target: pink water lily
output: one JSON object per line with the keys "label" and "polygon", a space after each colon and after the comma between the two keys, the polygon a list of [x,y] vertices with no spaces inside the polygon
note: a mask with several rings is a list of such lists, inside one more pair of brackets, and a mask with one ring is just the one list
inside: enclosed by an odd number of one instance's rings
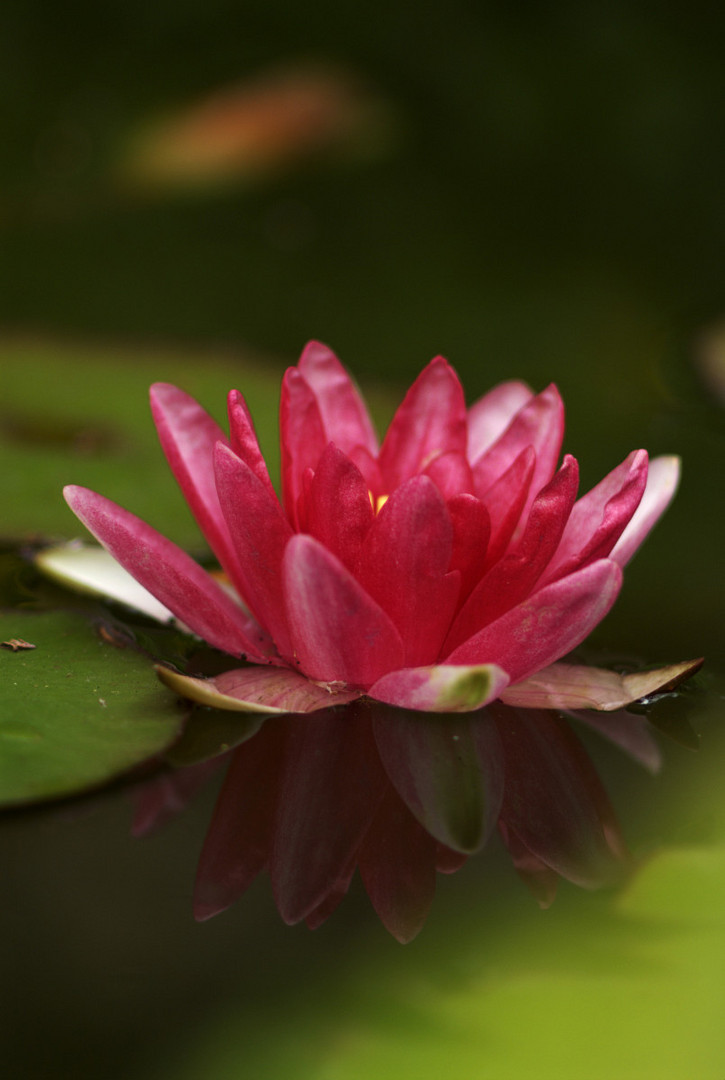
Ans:
{"label": "pink water lily", "polygon": [[[173,615],[207,643],[244,662],[210,679],[159,666],[163,682],[201,705],[255,715],[243,720],[201,859],[194,905],[200,919],[227,908],[263,868],[269,871],[277,904],[286,921],[320,925],[342,899],[357,867],[383,924],[403,942],[418,933],[430,905],[435,873],[457,870],[497,826],[518,870],[543,903],[551,902],[559,876],[590,887],[615,879],[627,854],[614,815],[592,766],[566,721],[549,710],[597,710],[600,731],[650,768],[657,765],[658,751],[643,719],[620,712],[630,702],[673,686],[697,668],[697,661],[631,676],[561,661],[607,615],[621,587],[623,568],[668,505],[678,482],[679,460],[634,451],[594,488],[578,499],[578,462],[562,452],[563,405],[554,385],[537,395],[521,382],[502,383],[467,409],[460,382],[447,361],[436,357],[411,386],[380,447],[365,406],[347,373],[327,346],[312,342],[283,379],[280,417],[282,459],[281,500],[272,485],[246,404],[237,390],[228,395],[229,437],[188,394],[161,383],[151,390],[152,412],[170,466],[227,579],[209,573],[155,529],[102,496],[75,486],[64,491],[71,508],[118,562]],[[141,833],[179,807],[210,771],[209,762],[162,778],[142,796],[135,826]]]}
{"label": "pink water lily", "polygon": [[[65,495],[74,512],[125,569],[195,633],[212,645],[251,664],[226,677],[218,705],[230,697],[249,709],[307,712],[364,697],[420,711],[460,712],[479,709],[494,699],[526,693],[529,708],[552,702],[544,672],[583,641],[609,611],[621,587],[622,569],[670,501],[678,480],[678,459],[664,456],[649,464],[645,450],[636,451],[587,494],[577,500],[578,464],[569,454],[558,466],[564,430],[563,404],[554,385],[536,395],[519,381],[501,384],[467,409],[459,379],[443,357],[433,360],[409,389],[380,448],[362,398],[332,351],[313,342],[284,377],[281,402],[282,500],[273,488],[244,399],[236,390],[229,395],[229,438],[195,401],[174,386],[157,384],[151,390],[152,409],[164,451],[196,519],[236,592],[235,597],[179,548],[129,512],[85,488],[66,487]],[[213,685],[186,688],[207,700],[218,688]],[[581,705],[590,706],[592,695],[584,677]]]}

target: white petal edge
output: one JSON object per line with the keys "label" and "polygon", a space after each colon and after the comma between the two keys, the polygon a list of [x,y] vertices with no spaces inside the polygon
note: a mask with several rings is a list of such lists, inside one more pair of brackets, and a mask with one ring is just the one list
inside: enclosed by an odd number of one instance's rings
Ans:
{"label": "white petal edge", "polygon": [[104,547],[78,541],[72,541],[43,549],[34,555],[34,563],[41,572],[58,583],[78,592],[113,600],[163,623],[172,622],[188,632],[187,628],[162,604],[121,566]]}

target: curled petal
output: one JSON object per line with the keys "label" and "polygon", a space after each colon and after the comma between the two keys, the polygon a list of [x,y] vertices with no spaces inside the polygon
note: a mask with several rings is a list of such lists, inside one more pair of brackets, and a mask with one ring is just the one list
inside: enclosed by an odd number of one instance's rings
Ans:
{"label": "curled petal", "polygon": [[441,357],[436,357],[423,371],[412,385],[394,417],[383,442],[379,460],[386,491],[390,492],[425,468],[428,463],[440,455],[452,451],[466,454],[467,422],[463,391],[457,376],[448,363]]}
{"label": "curled petal", "polygon": [[475,461],[502,435],[515,415],[534,397],[533,391],[523,382],[513,380],[497,385],[472,405],[468,411],[468,431],[467,456],[470,461]]}
{"label": "curled petal", "polygon": [[579,709],[594,709],[607,712],[618,710],[644,697],[670,691],[699,670],[704,661],[700,659],[671,665],[655,670],[622,675],[610,670],[562,663],[555,663],[504,690],[500,696],[506,704],[530,708]]}
{"label": "curled petal", "polygon": [[578,572],[545,587],[459,646],[444,660],[448,664],[468,664],[493,663],[504,669],[514,684],[554,662],[576,647],[606,615],[616,599],[622,583],[621,569],[611,560],[601,560]]}
{"label": "curled petal", "polygon": [[365,405],[354,383],[345,369],[331,350],[321,342],[311,341],[304,349],[297,368],[315,395],[326,438],[347,454],[355,447],[361,446],[374,457],[378,454],[377,438]]}
{"label": "curled petal", "polygon": [[662,456],[650,461],[646,487],[638,507],[612,551],[610,557],[622,567],[629,561],[664,512],[674,496],[679,482],[680,470],[680,459],[676,456]]}
{"label": "curled petal", "polygon": [[379,753],[387,774],[401,797],[421,825],[440,843],[455,851],[469,853],[480,849],[486,842],[497,820],[503,794],[504,774],[496,726],[486,713],[473,717],[442,717],[385,709],[378,705],[374,714],[374,731]]}
{"label": "curled petal", "polygon": [[640,450],[633,452],[614,470],[574,505],[555,556],[547,568],[542,584],[564,576],[598,559],[608,556],[639,505],[647,482],[648,458],[646,451]]}
{"label": "curled petal", "polygon": [[214,448],[217,442],[227,442],[226,436],[208,413],[190,396],[171,384],[157,383],[150,388],[150,400],[152,413],[162,447],[176,479],[191,510],[210,546],[224,569],[239,589],[240,569],[220,504],[214,479],[213,462]]}
{"label": "curled petal", "polygon": [[517,456],[513,462],[480,499],[490,518],[490,538],[484,566],[479,577],[502,557],[507,549],[528,500],[536,463],[536,457],[533,447],[527,447]]}
{"label": "curled petal", "polygon": [[401,666],[403,654],[401,638],[390,619],[336,557],[310,536],[296,534],[286,547],[282,568],[288,618],[294,654],[301,667],[311,678],[323,682],[340,682],[363,688],[370,685],[388,671]]}
{"label": "curled petal", "polygon": [[426,712],[458,713],[475,711],[501,695],[509,680],[507,673],[494,665],[465,666],[461,665],[438,665],[436,666],[402,669],[385,675],[368,689],[368,696],[391,705]]}
{"label": "curled petal", "polygon": [[578,465],[575,458],[567,455],[561,468],[550,482],[539,493],[534,500],[522,536],[513,549],[483,577],[460,612],[449,634],[445,648],[449,651],[498,618],[530,595],[558,545],[575,499],[578,485]]}
{"label": "curled petal", "polygon": [[245,599],[259,620],[271,634],[281,654],[287,658],[292,654],[285,614],[280,577],[282,557],[292,531],[273,491],[228,447],[218,443],[215,455],[216,481],[231,537],[238,555],[243,577],[242,586]]}
{"label": "curled petal", "polygon": [[233,655],[250,657],[261,663],[277,657],[270,640],[249,617],[203,569],[182,550],[140,519],[104,497],[84,488],[70,485],[63,490],[70,507],[88,529],[135,579],[193,631],[211,645]]}
{"label": "curled petal", "polygon": [[342,691],[317,685],[298,673],[285,668],[251,667],[231,670],[211,678],[199,678],[183,675],[165,666],[157,665],[156,670],[162,682],[181,696],[206,706],[230,711],[265,714],[308,713],[335,705],[346,704],[360,696],[358,692]]}
{"label": "curled petal", "polygon": [[303,489],[303,477],[307,469],[316,469],[319,460],[329,440],[326,435],[317,399],[313,391],[301,373],[295,368],[290,368],[285,374],[282,385],[280,404],[281,471],[283,500],[289,518],[293,526],[297,526],[297,504]]}
{"label": "curled petal", "polygon": [[228,410],[231,448],[238,457],[242,459],[257,477],[272,493],[273,489],[266,464],[260,448],[250,413],[243,396],[236,390],[231,390],[228,396]]}
{"label": "curled petal", "polygon": [[540,490],[553,477],[561,449],[564,430],[564,410],[563,403],[556,387],[552,385],[534,398],[515,415],[508,427],[500,437],[473,465],[475,492],[487,502],[485,495],[489,489],[510,466],[524,449],[532,447],[536,457],[533,475],[519,525],[519,530],[526,520],[531,503]]}

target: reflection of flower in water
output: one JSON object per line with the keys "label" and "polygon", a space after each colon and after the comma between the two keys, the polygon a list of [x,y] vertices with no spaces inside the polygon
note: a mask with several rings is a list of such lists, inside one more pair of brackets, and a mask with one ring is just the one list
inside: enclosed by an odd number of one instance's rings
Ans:
{"label": "reflection of flower in water", "polygon": [[635,677],[557,663],[600,622],[618,596],[624,566],[669,502],[677,481],[678,461],[636,451],[578,502],[578,462],[568,454],[557,471],[563,433],[563,405],[553,385],[537,396],[521,383],[503,383],[467,410],[458,377],[441,357],[433,361],[410,388],[380,448],[363,403],[342,366],[326,347],[313,342],[283,381],[281,416],[283,505],[272,487],[243,397],[229,395],[230,440],[191,398],[167,384],[152,388],[152,407],[164,450],[190,506],[243,605],[177,547],[124,509],[83,488],[65,489],[70,506],[117,560],[175,615],[209,644],[252,663],[208,680],[161,670],[163,680],[200,703],[247,712],[295,715],[270,721],[235,753],[202,858],[196,906],[203,917],[224,908],[267,865],[283,918],[319,922],[344,894],[356,865],[385,924],[404,940],[419,930],[430,900],[435,867],[455,870],[467,853],[479,849],[497,820],[518,867],[544,899],[551,899],[556,873],[590,886],[611,878],[623,849],[608,800],[568,728],[545,707],[616,709],[687,673],[687,665]]}
{"label": "reflection of flower in water", "polygon": [[[559,876],[589,888],[616,881],[625,872],[627,855],[613,809],[588,756],[565,720],[551,710],[527,710],[495,705],[469,716],[431,717],[359,701],[342,709],[267,720],[259,732],[228,755],[229,766],[201,855],[194,897],[195,917],[203,920],[229,907],[263,870],[268,870],[279,912],[289,924],[304,919],[312,929],[322,923],[344,898],[356,869],[384,926],[402,942],[411,940],[423,926],[434,895],[436,872],[452,873],[486,843],[496,823],[519,872],[544,907],[553,900]],[[133,830],[140,836],[178,812],[214,769],[213,761],[163,775],[140,790]],[[626,749],[651,767],[658,763],[658,749],[645,721],[627,715]]]}

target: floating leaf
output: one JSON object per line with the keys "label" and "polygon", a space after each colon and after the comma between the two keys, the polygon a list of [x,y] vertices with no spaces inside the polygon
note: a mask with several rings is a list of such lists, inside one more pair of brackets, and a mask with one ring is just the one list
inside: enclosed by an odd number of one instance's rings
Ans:
{"label": "floating leaf", "polygon": [[0,638],[33,641],[33,651],[0,652],[0,804],[10,805],[69,795],[99,785],[165,750],[178,735],[184,717],[177,704],[156,682],[148,660],[123,644],[122,638],[114,644],[104,641],[84,618],[66,612],[34,614],[18,611],[0,613]]}

